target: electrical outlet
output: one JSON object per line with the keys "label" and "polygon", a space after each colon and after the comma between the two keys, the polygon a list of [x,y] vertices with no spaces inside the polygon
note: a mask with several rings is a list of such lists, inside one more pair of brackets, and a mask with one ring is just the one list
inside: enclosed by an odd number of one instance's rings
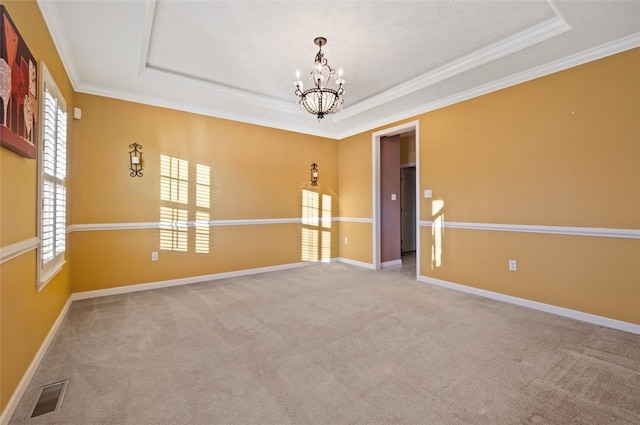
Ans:
{"label": "electrical outlet", "polygon": [[151,260],[154,261],[158,261],[158,252],[155,251],[151,253]]}
{"label": "electrical outlet", "polygon": [[344,243],[347,244],[349,243],[349,241],[348,237],[345,237],[344,239]]}
{"label": "electrical outlet", "polygon": [[509,270],[512,271],[517,271],[517,261],[515,260],[509,260]]}

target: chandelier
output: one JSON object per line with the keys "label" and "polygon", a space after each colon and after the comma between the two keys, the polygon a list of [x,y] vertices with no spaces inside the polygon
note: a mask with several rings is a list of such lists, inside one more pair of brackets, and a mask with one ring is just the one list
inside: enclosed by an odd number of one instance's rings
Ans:
{"label": "chandelier", "polygon": [[[315,57],[314,66],[313,70],[309,73],[309,77],[313,84],[312,88],[304,90],[302,81],[300,79],[300,72],[296,70],[295,93],[299,97],[298,103],[310,113],[316,115],[319,120],[323,119],[325,115],[329,114],[340,108],[343,102],[344,89],[342,87],[345,82],[342,78],[342,70],[340,69],[337,74],[334,69],[330,67],[327,60],[322,52],[322,46],[327,44],[327,40],[325,37],[318,37],[314,39],[314,43],[319,46],[319,50]],[[338,89],[333,89],[328,87],[331,79],[334,79]]]}

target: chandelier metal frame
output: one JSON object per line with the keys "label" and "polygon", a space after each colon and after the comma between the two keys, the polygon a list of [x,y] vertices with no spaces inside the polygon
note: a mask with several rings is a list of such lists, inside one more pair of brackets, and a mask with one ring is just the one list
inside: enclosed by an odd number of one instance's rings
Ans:
{"label": "chandelier metal frame", "polygon": [[[344,91],[343,86],[345,82],[342,78],[342,69],[337,72],[330,66],[322,51],[322,47],[328,43],[326,37],[316,37],[313,42],[320,48],[315,57],[313,70],[309,74],[309,78],[314,85],[311,89],[304,90],[299,71],[296,72],[296,80],[294,84],[296,88],[295,93],[298,97],[298,103],[308,112],[317,116],[318,120],[322,119],[327,115],[342,108]],[[336,89],[326,87],[333,78],[338,88]]]}

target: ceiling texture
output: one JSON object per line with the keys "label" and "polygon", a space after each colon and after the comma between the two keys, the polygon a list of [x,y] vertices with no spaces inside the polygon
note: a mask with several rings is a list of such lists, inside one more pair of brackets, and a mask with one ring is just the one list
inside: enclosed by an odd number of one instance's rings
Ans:
{"label": "ceiling texture", "polygon": [[[513,0],[503,1],[281,1],[93,0],[37,0],[76,91],[176,109],[260,125],[338,139],[639,46],[640,46],[640,1]],[[344,108],[320,121],[297,105],[294,83],[296,69],[304,75],[311,70],[317,49],[312,40],[319,35],[329,39],[323,51],[332,68],[343,68],[345,83]]]}

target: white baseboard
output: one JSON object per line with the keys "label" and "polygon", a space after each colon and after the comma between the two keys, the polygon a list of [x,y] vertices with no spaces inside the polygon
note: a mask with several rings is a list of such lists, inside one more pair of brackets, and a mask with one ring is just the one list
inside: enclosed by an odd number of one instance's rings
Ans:
{"label": "white baseboard", "polygon": [[640,335],[640,325],[583,312],[516,297],[490,291],[459,284],[421,275],[418,279],[419,281],[447,288],[480,296],[517,305],[573,319],[598,325]]}
{"label": "white baseboard", "polygon": [[101,297],[123,294],[161,288],[177,286],[223,279],[276,271],[312,265],[318,263],[308,262],[300,262],[281,265],[227,272],[176,279],[124,286],[98,290],[79,292],[74,293],[70,296],[73,301]]}
{"label": "white baseboard", "polygon": [[338,262],[355,266],[373,270],[375,269],[373,265],[374,264],[362,262],[345,258],[341,257],[335,257],[335,258],[331,260],[334,261]]}
{"label": "white baseboard", "polygon": [[387,267],[400,265],[402,264],[402,260],[400,259],[396,259],[398,260],[394,260],[383,262],[381,263],[381,267]]}
{"label": "white baseboard", "polygon": [[69,309],[72,301],[70,296],[41,345],[12,395],[4,409],[0,415],[0,425],[7,425],[32,379],[36,372],[45,354],[62,323]]}

